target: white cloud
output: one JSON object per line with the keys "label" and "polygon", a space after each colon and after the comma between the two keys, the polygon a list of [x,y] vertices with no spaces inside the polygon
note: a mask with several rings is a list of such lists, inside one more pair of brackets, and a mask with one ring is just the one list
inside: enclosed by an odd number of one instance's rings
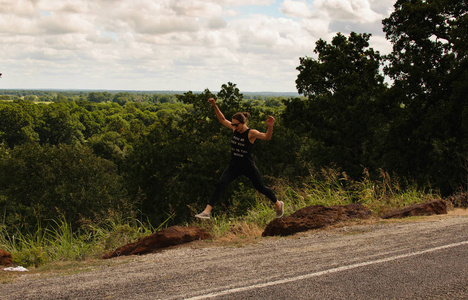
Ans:
{"label": "white cloud", "polygon": [[36,25],[36,21],[28,18],[24,18],[20,16],[17,16],[9,14],[2,14],[0,17],[0,34],[9,36],[12,35],[23,35],[34,34],[38,32],[38,29]]}
{"label": "white cloud", "polygon": [[82,0],[37,0],[35,5],[36,9],[42,10],[44,12],[49,12],[47,11],[58,13],[85,13],[89,10],[89,6],[88,1]]}
{"label": "white cloud", "polygon": [[196,19],[192,18],[188,18],[180,16],[160,16],[157,18],[134,18],[131,23],[132,23],[132,28],[136,33],[151,34],[159,35],[174,32],[178,33],[185,32],[195,32],[200,30],[200,23]]}
{"label": "white cloud", "polygon": [[22,17],[26,17],[34,15],[36,11],[36,6],[34,2],[35,1],[23,0],[10,1],[8,0],[4,0],[0,1],[0,14],[9,14]]}
{"label": "white cloud", "polygon": [[347,21],[363,23],[371,23],[380,20],[384,17],[383,15],[375,12],[371,7],[369,0],[315,0],[314,5],[317,10],[321,12],[327,13],[329,18],[332,19],[342,21]]}
{"label": "white cloud", "polygon": [[191,1],[183,1],[173,2],[170,6],[176,13],[188,16],[198,17],[202,16],[207,17],[213,17],[220,16],[222,12],[222,8],[219,4],[211,2],[203,1],[197,1],[193,0]]}
{"label": "white cloud", "polygon": [[48,34],[54,34],[61,35],[59,34],[80,33],[84,33],[88,32],[93,29],[93,25],[86,20],[77,15],[63,15],[55,14],[53,15],[39,18],[35,24],[43,33]]}
{"label": "white cloud", "polygon": [[[0,88],[44,88],[163,89],[202,90],[207,87],[215,90],[228,81],[236,83],[242,91],[294,91],[299,57],[312,54],[317,38],[330,40],[337,30],[376,26],[391,8],[391,0],[317,0],[313,1],[289,0],[280,1],[268,0],[101,0],[0,0],[0,35],[2,54],[0,58],[0,70],[4,75],[0,83]],[[382,35],[371,38],[371,45],[389,50],[388,45]]]}
{"label": "white cloud", "polygon": [[[224,5],[231,6],[245,6],[249,5],[262,6],[268,6],[274,3],[276,1],[274,0],[220,0],[215,2],[222,4],[224,7]],[[187,0],[189,1],[191,0]],[[210,0],[206,0],[208,1]]]}
{"label": "white cloud", "polygon": [[369,41],[370,47],[371,47],[380,52],[380,54],[384,55],[389,54],[392,50],[392,45],[385,37],[381,36],[372,36]]}
{"label": "white cloud", "polygon": [[316,39],[322,38],[323,39],[328,40],[335,34],[331,34],[329,30],[330,26],[330,21],[326,19],[311,18],[309,19],[304,19],[301,23],[302,27],[309,32],[311,36],[312,36]]}
{"label": "white cloud", "polygon": [[282,3],[281,10],[285,15],[294,17],[305,18],[309,18],[313,16],[313,13],[306,1],[305,1],[286,0]]}

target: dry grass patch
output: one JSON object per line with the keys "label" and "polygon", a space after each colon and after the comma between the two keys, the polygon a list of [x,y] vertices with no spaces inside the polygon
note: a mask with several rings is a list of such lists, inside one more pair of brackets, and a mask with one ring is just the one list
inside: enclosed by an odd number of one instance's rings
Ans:
{"label": "dry grass patch", "polygon": [[455,208],[455,209],[448,211],[448,215],[451,216],[468,216],[468,209],[464,208]]}

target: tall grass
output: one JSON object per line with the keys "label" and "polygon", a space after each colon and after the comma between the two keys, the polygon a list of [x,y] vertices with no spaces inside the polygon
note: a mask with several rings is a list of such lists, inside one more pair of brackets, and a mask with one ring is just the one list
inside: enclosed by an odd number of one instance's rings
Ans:
{"label": "tall grass", "polygon": [[[397,179],[392,177],[387,173],[381,172],[379,180],[371,180],[368,172],[364,173],[362,181],[353,181],[346,174],[331,168],[323,169],[318,173],[311,172],[309,176],[303,179],[301,185],[295,185],[282,179],[275,180],[274,185],[276,194],[279,199],[285,202],[285,216],[289,215],[302,208],[312,205],[322,205],[326,206],[343,205],[354,203],[359,203],[371,210],[376,217],[394,210],[440,198],[439,194],[430,189],[423,190],[407,181],[403,183]],[[255,200],[249,209],[242,215],[234,215],[229,211],[237,209],[231,206],[227,211],[214,212],[210,223],[201,223],[216,239],[232,235],[248,236],[263,231],[266,225],[274,219],[275,215],[274,206],[263,196],[251,190]]]}
{"label": "tall grass", "polygon": [[83,260],[89,258],[96,258],[102,256],[102,254],[152,233],[158,230],[147,223],[143,223],[135,219],[108,219],[98,225],[84,225],[78,230],[74,230],[63,217],[58,221],[54,221],[54,226],[47,228],[43,228],[39,223],[35,232],[23,234],[19,229],[12,233],[7,231],[5,226],[0,226],[0,248],[12,253],[15,264],[23,266],[39,266],[51,261]]}
{"label": "tall grass", "polygon": [[[0,224],[0,248],[12,253],[16,264],[24,266],[39,266],[51,261],[78,260],[98,257],[121,246],[153,233],[163,226],[165,222],[157,228],[152,227],[148,222],[144,223],[135,218],[122,219],[116,215],[98,224],[84,223],[78,230],[74,230],[64,218],[55,221],[52,227],[43,229],[39,223],[35,232],[23,234],[19,230],[7,232],[6,227]],[[324,169],[317,173],[311,173],[298,184],[294,185],[283,179],[275,179],[273,185],[278,198],[285,202],[285,216],[289,215],[304,207],[312,205],[343,205],[351,203],[360,203],[370,209],[377,216],[392,210],[441,197],[430,189],[424,191],[409,183],[402,183],[383,172],[378,180],[371,180],[368,174],[364,174],[362,181],[352,181],[345,174],[332,169]],[[220,205],[216,207],[209,222],[190,219],[186,224],[199,226],[209,231],[216,240],[231,239],[258,238],[265,227],[275,216],[274,207],[270,201],[250,187],[244,186],[234,194],[229,205]],[[173,217],[169,215],[166,222]],[[191,208],[195,214],[197,209]]]}

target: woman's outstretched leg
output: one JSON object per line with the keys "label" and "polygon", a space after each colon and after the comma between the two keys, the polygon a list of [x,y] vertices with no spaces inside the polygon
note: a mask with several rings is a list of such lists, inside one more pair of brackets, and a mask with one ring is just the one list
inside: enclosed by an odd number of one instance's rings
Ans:
{"label": "woman's outstretched leg", "polygon": [[195,217],[205,219],[209,219],[212,209],[219,199],[226,186],[240,175],[239,171],[232,165],[230,164],[223,172],[220,178],[217,183],[214,191],[213,192],[205,209],[202,213],[195,215]]}
{"label": "woman's outstretched leg", "polygon": [[254,186],[256,190],[263,194],[272,201],[272,202],[275,206],[275,208],[277,215],[276,217],[279,218],[283,216],[284,212],[284,202],[278,200],[274,192],[269,188],[265,186],[262,179],[259,171],[255,164],[246,170],[245,175],[250,179]]}

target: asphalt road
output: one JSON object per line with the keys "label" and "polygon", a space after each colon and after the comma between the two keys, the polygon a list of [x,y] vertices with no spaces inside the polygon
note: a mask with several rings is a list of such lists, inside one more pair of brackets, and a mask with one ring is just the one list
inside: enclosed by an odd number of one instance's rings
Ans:
{"label": "asphalt road", "polygon": [[440,216],[422,221],[391,224],[361,225],[316,232],[309,232],[286,238],[265,238],[256,243],[239,247],[205,247],[203,242],[130,259],[116,258],[124,263],[110,267],[102,266],[94,271],[67,276],[44,278],[27,275],[13,283],[0,285],[0,299],[310,299],[468,299],[468,216]]}

